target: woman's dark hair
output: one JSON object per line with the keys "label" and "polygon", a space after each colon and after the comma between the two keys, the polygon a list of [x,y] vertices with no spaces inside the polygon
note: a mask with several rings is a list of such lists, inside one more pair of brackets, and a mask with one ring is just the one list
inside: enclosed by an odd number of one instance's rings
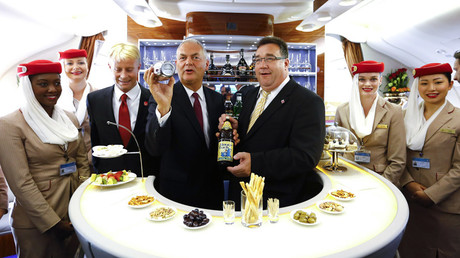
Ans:
{"label": "woman's dark hair", "polygon": [[279,46],[282,57],[287,58],[289,57],[288,48],[286,42],[280,38],[272,36],[268,36],[270,37],[265,37],[261,39],[258,43],[257,48],[258,48],[263,45],[270,44],[275,44]]}
{"label": "woman's dark hair", "polygon": [[449,83],[450,83],[452,78],[451,77],[452,74],[448,72],[444,73],[443,73],[447,78]]}

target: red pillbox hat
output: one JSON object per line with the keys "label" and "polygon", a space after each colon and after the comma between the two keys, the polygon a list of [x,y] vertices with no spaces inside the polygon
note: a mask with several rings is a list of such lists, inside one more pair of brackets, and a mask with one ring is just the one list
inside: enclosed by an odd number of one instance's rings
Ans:
{"label": "red pillbox hat", "polygon": [[438,63],[431,63],[423,66],[419,68],[415,68],[413,71],[414,78],[420,77],[420,76],[436,74],[448,73],[452,73],[452,68],[449,63],[442,63],[444,64]]}
{"label": "red pillbox hat", "polygon": [[382,62],[378,62],[370,60],[368,61],[363,61],[352,66],[352,72],[353,76],[358,73],[373,73],[375,72],[380,73],[384,71],[384,63]]}
{"label": "red pillbox hat", "polygon": [[59,52],[59,60],[63,59],[67,59],[81,57],[87,57],[87,53],[86,50],[82,49],[70,49],[63,52]]}
{"label": "red pillbox hat", "polygon": [[20,64],[17,68],[17,72],[18,76],[22,77],[24,76],[37,74],[52,73],[56,73],[60,74],[62,71],[61,64],[58,62],[54,62],[47,60],[36,60],[28,63],[22,64]]}

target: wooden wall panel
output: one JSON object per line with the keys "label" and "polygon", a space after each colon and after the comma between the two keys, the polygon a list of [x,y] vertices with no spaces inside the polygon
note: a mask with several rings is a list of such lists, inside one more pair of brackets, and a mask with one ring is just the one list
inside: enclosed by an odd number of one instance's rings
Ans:
{"label": "wooden wall panel", "polygon": [[161,27],[149,28],[138,24],[127,15],[128,23],[128,41],[132,43],[137,45],[139,39],[161,39],[176,40],[180,40],[184,39],[185,35],[185,22],[168,19],[159,17],[159,18],[163,24]]}
{"label": "wooden wall panel", "polygon": [[198,12],[191,12],[187,14],[186,21],[186,36],[199,35],[237,35],[260,36],[269,36],[273,35],[273,26],[274,20],[273,15],[265,14],[237,13]]}

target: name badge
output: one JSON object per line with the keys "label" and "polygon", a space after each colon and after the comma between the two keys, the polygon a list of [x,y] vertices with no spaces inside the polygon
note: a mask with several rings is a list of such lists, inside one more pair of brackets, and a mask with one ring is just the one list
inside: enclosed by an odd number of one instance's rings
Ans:
{"label": "name badge", "polygon": [[72,162],[68,163],[60,165],[60,175],[63,176],[70,174],[71,174],[77,171],[76,163],[75,162]]}
{"label": "name badge", "polygon": [[419,168],[430,169],[430,159],[422,158],[413,158],[412,161],[412,166],[415,168]]}
{"label": "name badge", "polygon": [[356,151],[354,160],[355,162],[364,163],[370,163],[371,155],[372,154],[368,151]]}
{"label": "name badge", "polygon": [[442,128],[441,130],[440,128],[440,132],[451,134],[456,134],[456,131],[453,129],[446,128]]}
{"label": "name badge", "polygon": [[379,124],[378,123],[377,128],[382,129],[388,129],[388,125],[386,124]]}

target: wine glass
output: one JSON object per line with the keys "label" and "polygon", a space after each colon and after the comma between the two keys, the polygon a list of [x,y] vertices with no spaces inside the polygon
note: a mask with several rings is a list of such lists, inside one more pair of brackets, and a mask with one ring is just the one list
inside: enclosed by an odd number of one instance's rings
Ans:
{"label": "wine glass", "polygon": [[305,70],[306,68],[307,72],[311,70],[310,55],[310,48],[308,48],[307,51],[307,57],[305,65]]}

